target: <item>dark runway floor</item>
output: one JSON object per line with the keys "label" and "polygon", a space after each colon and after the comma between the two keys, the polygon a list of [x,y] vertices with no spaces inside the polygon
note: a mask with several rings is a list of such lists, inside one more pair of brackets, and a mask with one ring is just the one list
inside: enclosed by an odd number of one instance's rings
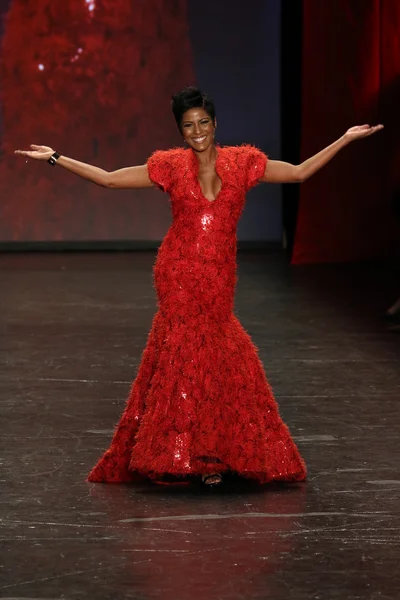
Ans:
{"label": "dark runway floor", "polygon": [[380,316],[398,292],[386,274],[365,266],[288,267],[283,256],[252,253],[238,254],[239,272],[235,312],[259,349],[283,417],[308,465],[309,479],[303,484],[261,486],[231,484],[219,491],[180,487],[89,484],[84,479],[108,444],[123,408],[144,347],[156,306],[151,273],[155,252],[121,254],[1,254],[2,325],[1,364],[1,521],[0,598],[56,600],[105,599],[221,600],[400,599],[400,485],[399,462],[400,400],[399,335],[389,331]]}

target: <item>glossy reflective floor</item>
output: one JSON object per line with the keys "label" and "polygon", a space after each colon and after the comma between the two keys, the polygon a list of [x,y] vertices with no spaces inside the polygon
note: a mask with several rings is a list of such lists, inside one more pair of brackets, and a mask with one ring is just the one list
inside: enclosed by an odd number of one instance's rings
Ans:
{"label": "glossy reflective floor", "polygon": [[395,298],[395,287],[386,274],[365,267],[349,266],[289,267],[282,255],[238,253],[239,273],[235,311],[257,346],[284,417],[309,468],[309,480],[302,484],[259,487],[231,482],[221,490],[145,485],[140,486],[88,484],[84,478],[109,443],[113,428],[121,412],[144,347],[156,305],[151,269],[156,255],[152,251],[122,254],[1,254],[2,324],[1,361],[1,517],[0,598],[56,600],[105,599],[221,600],[400,599],[400,482],[399,465],[400,397],[399,338],[380,318],[384,310]]}

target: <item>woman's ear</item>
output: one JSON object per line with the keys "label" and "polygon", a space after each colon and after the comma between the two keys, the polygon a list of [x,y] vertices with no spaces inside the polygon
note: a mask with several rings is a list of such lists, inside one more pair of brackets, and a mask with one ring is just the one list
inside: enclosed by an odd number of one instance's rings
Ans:
{"label": "woman's ear", "polygon": [[217,126],[217,121],[215,117],[214,119],[214,127],[216,130]]}

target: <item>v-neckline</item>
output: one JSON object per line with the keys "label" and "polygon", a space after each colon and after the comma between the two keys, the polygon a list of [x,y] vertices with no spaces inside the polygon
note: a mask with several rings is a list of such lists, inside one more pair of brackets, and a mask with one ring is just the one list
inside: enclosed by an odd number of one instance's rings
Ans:
{"label": "v-neckline", "polygon": [[210,200],[205,196],[200,183],[199,176],[199,162],[195,154],[194,150],[190,149],[191,154],[194,165],[194,178],[201,196],[208,204],[214,204],[220,197],[224,186],[224,182],[219,171],[219,164],[221,148],[220,146],[216,146],[217,153],[214,165],[215,171],[217,176],[221,182],[221,187],[218,193],[214,199]]}

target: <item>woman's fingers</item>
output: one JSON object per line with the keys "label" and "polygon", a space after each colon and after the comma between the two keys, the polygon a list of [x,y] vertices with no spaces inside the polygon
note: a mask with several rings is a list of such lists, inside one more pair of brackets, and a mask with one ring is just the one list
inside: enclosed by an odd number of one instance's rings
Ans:
{"label": "woman's fingers", "polygon": [[15,150],[16,155],[17,154],[21,154],[26,155],[27,152],[33,152],[36,154],[41,153],[39,152],[44,152],[48,149],[47,148],[39,145],[31,144],[30,146],[31,150]]}
{"label": "woman's fingers", "polygon": [[370,129],[367,134],[370,135],[384,128],[385,127],[381,124],[375,126],[372,126]]}
{"label": "woman's fingers", "polygon": [[18,154],[32,158],[35,153],[33,151],[29,151],[17,150],[16,149],[15,154]]}
{"label": "woman's fingers", "polygon": [[[374,126],[368,125],[364,125],[358,126],[358,132],[364,137],[371,135],[380,130],[384,128],[384,124],[379,124]],[[357,134],[357,129],[355,131]]]}

